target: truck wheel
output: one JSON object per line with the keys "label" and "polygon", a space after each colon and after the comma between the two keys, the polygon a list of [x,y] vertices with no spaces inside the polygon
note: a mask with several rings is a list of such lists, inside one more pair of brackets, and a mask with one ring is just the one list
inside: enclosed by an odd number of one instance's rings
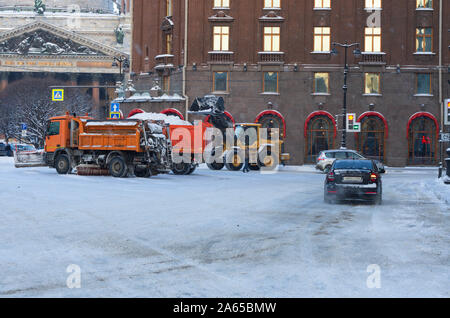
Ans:
{"label": "truck wheel", "polygon": [[189,171],[191,167],[190,168],[190,164],[182,163],[178,163],[180,164],[174,164],[172,168],[172,172],[176,175],[186,175]]}
{"label": "truck wheel", "polygon": [[207,166],[210,170],[218,171],[223,169],[225,165],[224,163],[219,163],[213,162],[215,163],[208,163]]}
{"label": "truck wheel", "polygon": [[260,166],[258,165],[249,165],[249,169],[253,171],[258,171],[260,170]]}
{"label": "truck wheel", "polygon": [[269,153],[271,154],[267,154],[261,159],[259,159],[259,165],[260,167],[264,167],[268,169],[275,169],[277,166],[277,159],[273,153]]}
{"label": "truck wheel", "polygon": [[62,154],[57,157],[55,166],[58,173],[59,174],[64,175],[69,173],[70,171],[70,163],[69,158],[66,154]]}
{"label": "truck wheel", "polygon": [[126,176],[128,171],[127,166],[123,158],[119,157],[115,157],[110,161],[109,166],[109,171],[111,175],[112,176],[116,178],[121,178]]}
{"label": "truck wheel", "polygon": [[244,164],[244,159],[242,155],[241,156],[239,152],[234,152],[234,154],[230,155],[227,156],[226,165],[225,163],[226,168],[230,171],[239,171],[243,168]]}
{"label": "truck wheel", "polygon": [[144,168],[137,166],[136,166],[134,170],[134,173],[136,177],[141,178],[149,178],[151,176],[151,172],[150,168],[146,167]]}
{"label": "truck wheel", "polygon": [[192,165],[187,174],[188,175],[190,175],[194,173],[197,167],[196,165]]}

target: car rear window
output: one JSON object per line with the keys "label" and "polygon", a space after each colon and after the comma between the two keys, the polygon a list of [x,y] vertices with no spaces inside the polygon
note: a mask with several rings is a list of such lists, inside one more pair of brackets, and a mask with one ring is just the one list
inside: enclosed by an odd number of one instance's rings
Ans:
{"label": "car rear window", "polygon": [[336,152],[335,154],[335,158],[338,159],[347,159],[347,156],[345,152]]}
{"label": "car rear window", "polygon": [[353,160],[351,161],[345,160],[341,161],[336,161],[335,164],[334,169],[353,169],[372,170],[373,168],[373,163],[370,161],[365,161]]}
{"label": "car rear window", "polygon": [[325,156],[328,158],[334,158],[335,157],[333,152],[325,152]]}

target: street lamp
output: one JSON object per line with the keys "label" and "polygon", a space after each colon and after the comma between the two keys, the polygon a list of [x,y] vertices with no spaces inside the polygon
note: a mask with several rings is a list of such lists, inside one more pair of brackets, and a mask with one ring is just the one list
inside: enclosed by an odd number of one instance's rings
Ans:
{"label": "street lamp", "polygon": [[122,81],[123,68],[124,69],[129,68],[129,61],[127,57],[126,56],[122,56],[118,57],[114,56],[114,60],[112,64],[113,67],[115,67],[119,66],[120,70],[120,77]]}
{"label": "street lamp", "polygon": [[343,92],[344,90],[343,113],[343,125],[341,145],[341,149],[346,149],[347,144],[346,143],[346,135],[347,129],[346,125],[347,111],[347,92],[348,88],[347,84],[347,80],[349,69],[347,56],[347,52],[349,48],[356,47],[353,53],[357,59],[361,56],[361,51],[359,47],[360,45],[359,43],[355,43],[349,44],[346,41],[344,44],[333,42],[332,47],[331,55],[337,55],[338,53],[336,46],[345,48],[345,54],[344,81]]}

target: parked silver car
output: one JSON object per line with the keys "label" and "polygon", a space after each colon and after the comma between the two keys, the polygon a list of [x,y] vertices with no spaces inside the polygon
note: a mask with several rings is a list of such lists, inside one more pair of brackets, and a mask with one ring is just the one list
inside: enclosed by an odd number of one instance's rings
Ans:
{"label": "parked silver car", "polygon": [[[316,169],[317,169],[326,173],[328,172],[335,160],[364,160],[370,158],[366,158],[357,152],[353,150],[327,150],[319,153],[316,164]],[[374,160],[378,169],[380,173],[385,173],[385,168],[382,162],[378,161],[379,160]]]}

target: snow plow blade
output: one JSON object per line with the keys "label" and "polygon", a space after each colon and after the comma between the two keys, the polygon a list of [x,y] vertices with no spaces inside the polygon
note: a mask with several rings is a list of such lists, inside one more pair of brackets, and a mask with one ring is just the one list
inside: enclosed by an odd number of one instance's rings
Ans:
{"label": "snow plow blade", "polygon": [[39,167],[43,167],[47,166],[46,162],[45,161],[45,152],[43,151],[25,151],[21,152],[15,152],[14,156],[15,166],[17,168]]}

